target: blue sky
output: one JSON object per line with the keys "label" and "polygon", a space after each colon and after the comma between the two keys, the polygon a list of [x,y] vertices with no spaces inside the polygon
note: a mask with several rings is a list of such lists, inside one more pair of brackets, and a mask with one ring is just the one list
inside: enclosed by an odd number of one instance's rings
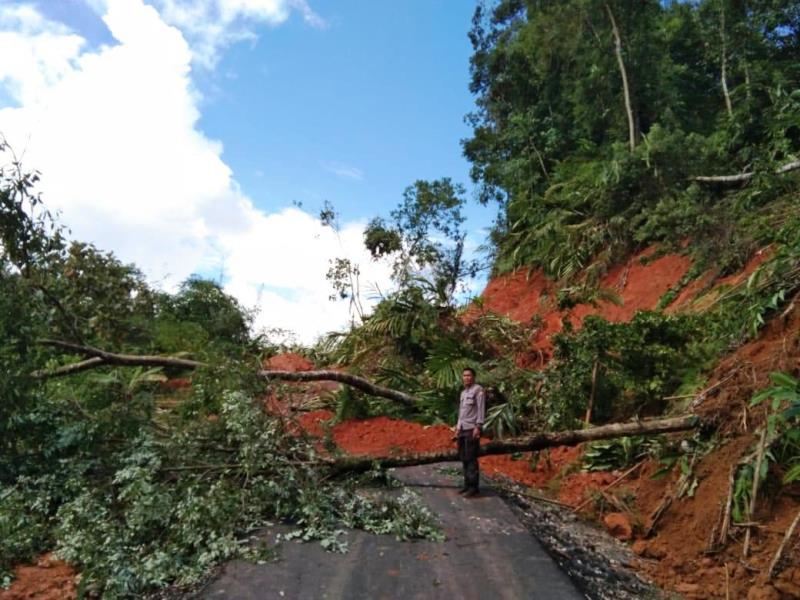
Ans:
{"label": "blue sky", "polygon": [[[460,141],[471,133],[462,118],[474,107],[468,90],[470,45],[467,36],[474,7],[472,0],[409,0],[401,3],[309,0],[0,0],[0,115],[0,131],[25,158],[26,167],[41,170],[45,203],[59,211],[77,238],[91,241],[140,267],[153,282],[170,290],[191,273],[219,274],[228,291],[261,311],[259,326],[293,328],[303,341],[348,322],[346,306],[331,306],[325,274],[330,256],[347,256],[361,265],[365,289],[387,289],[389,266],[371,263],[360,240],[364,224],[375,215],[387,215],[412,181],[446,176],[471,187]],[[484,240],[495,210],[469,202],[467,227],[473,247]],[[315,218],[324,200],[332,202],[342,217],[340,235],[321,229]]]}
{"label": "blue sky", "polygon": [[[265,206],[274,207],[291,199],[313,210],[329,198],[346,219],[386,211],[399,201],[402,190],[415,180],[447,176],[467,184],[469,166],[462,156],[460,140],[470,134],[462,119],[473,105],[468,89],[470,45],[467,38],[473,2],[416,0],[402,3],[339,1],[313,6],[330,24],[326,30],[312,29],[295,17],[283,26],[264,32],[255,43],[241,43],[227,50],[215,71],[196,80],[206,99],[200,124],[205,132],[225,143],[224,157],[247,192]],[[481,212],[473,209],[471,226],[480,227]],[[334,173],[337,167],[352,174]]]}

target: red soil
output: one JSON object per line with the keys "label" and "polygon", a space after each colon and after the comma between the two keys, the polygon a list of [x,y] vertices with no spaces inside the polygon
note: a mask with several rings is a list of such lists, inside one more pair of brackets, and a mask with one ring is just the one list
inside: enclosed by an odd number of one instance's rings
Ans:
{"label": "red soil", "polygon": [[540,487],[545,485],[575,463],[580,457],[580,449],[572,447],[558,447],[546,452],[539,452],[538,460],[534,461],[532,453],[524,453],[519,459],[515,460],[509,455],[501,455],[487,456],[480,459],[480,464],[483,472],[488,475],[499,475],[507,477],[519,483],[534,487]]}
{"label": "red soil", "polygon": [[[310,400],[339,389],[339,384],[332,381],[321,381],[308,383],[296,382],[281,382],[280,397],[276,391],[271,392],[269,396],[264,399],[264,405],[266,410],[271,413],[287,416]],[[287,352],[276,355],[263,361],[264,370],[283,370],[291,372],[298,372],[314,370],[316,366],[308,359],[296,353]]]}
{"label": "red soil", "polygon": [[[404,452],[409,453],[417,453],[446,450],[453,448],[452,433],[446,425],[424,426],[420,424],[386,417],[376,417],[369,419],[343,422],[335,425],[331,431],[333,440],[339,448],[350,454],[356,455],[385,456]],[[320,437],[324,434],[325,423],[331,419],[333,415],[330,411],[322,410],[301,415],[297,420],[309,435]]]}
{"label": "red soil", "polygon": [[0,589],[0,600],[70,600],[76,598],[76,573],[73,568],[61,561],[55,560],[48,554],[44,554],[35,565],[25,565],[16,567],[15,572],[16,578],[11,587],[7,590]]}
{"label": "red soil", "polygon": [[174,378],[161,382],[161,387],[167,390],[173,391],[183,389],[187,389],[191,387],[191,383],[190,379],[186,378]]}
{"label": "red soil", "polygon": [[613,322],[623,322],[631,319],[637,310],[654,310],[663,295],[679,282],[691,266],[691,260],[687,257],[675,254],[668,254],[643,264],[643,260],[652,255],[656,249],[651,247],[633,256],[630,260],[611,269],[601,280],[600,287],[613,290],[622,300],[621,306],[607,301],[599,301],[596,306],[581,303],[568,311],[558,311],[556,304],[557,286],[540,271],[518,270],[491,280],[482,294],[481,306],[468,309],[464,317],[468,322],[483,312],[491,312],[504,315],[522,323],[532,323],[538,318],[540,325],[534,340],[535,354],[521,361],[529,366],[541,366],[552,354],[552,336],[563,329],[563,322],[568,319],[578,329],[586,316],[597,314]]}
{"label": "red soil", "polygon": [[307,434],[314,437],[323,437],[325,430],[325,424],[333,418],[333,413],[328,410],[320,410],[301,414],[297,418],[298,423]]}
{"label": "red soil", "polygon": [[333,429],[333,439],[338,446],[349,453],[378,456],[408,452],[416,453],[452,449],[454,445],[450,429],[444,425],[423,426],[419,424],[385,417],[377,417],[361,421],[350,421],[337,424]]}
{"label": "red soil", "polygon": [[314,369],[314,364],[306,358],[296,353],[287,352],[276,355],[267,359],[262,363],[265,370],[283,370],[293,372],[308,371]]}
{"label": "red soil", "polygon": [[772,255],[771,249],[767,247],[758,251],[746,264],[740,272],[718,279],[718,273],[712,269],[688,284],[664,312],[671,313],[701,309],[708,305],[717,298],[723,289],[744,283],[751,274]]}

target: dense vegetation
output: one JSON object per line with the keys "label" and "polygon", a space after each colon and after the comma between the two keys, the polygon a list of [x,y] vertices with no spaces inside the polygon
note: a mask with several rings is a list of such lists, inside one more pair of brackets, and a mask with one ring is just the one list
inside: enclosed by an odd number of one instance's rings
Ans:
{"label": "dense vegetation", "polygon": [[[463,145],[483,202],[499,201],[501,209],[494,233],[497,272],[535,264],[557,278],[602,274],[603,269],[638,245],[658,241],[676,245],[689,238],[695,250],[723,272],[740,267],[752,251],[771,242],[771,232],[796,202],[796,179],[773,172],[798,160],[800,145],[800,11],[795,3],[771,0],[706,0],[698,2],[606,0],[531,1],[503,0],[490,8],[478,7],[470,36],[473,46],[471,91],[477,95],[477,109],[468,118],[475,132]],[[695,180],[696,177],[753,173],[748,185],[725,185]]]}
{"label": "dense vegetation", "polygon": [[[720,275],[739,269],[756,250],[769,246],[769,257],[745,284],[726,289],[699,314],[639,313],[631,322],[613,324],[593,316],[577,332],[568,327],[554,341],[554,360],[540,371],[520,367],[539,323],[522,324],[455,304],[462,280],[479,266],[464,257],[464,189],[449,179],[414,182],[389,218],[371,221],[364,240],[373,257],[393,261],[396,287],[367,315],[359,299],[358,265],[334,258],[329,274],[335,297],[352,303],[353,326],[301,351],[323,364],[338,364],[421,398],[412,410],[344,388],[335,399],[339,418],[385,414],[452,423],[462,367],[474,366],[490,392],[489,425],[495,435],[580,425],[591,401],[595,423],[684,408],[663,398],[700,390],[715,359],[757,331],[800,290],[800,171],[793,166],[800,158],[800,7],[777,0],[674,2],[618,0],[502,1],[476,9],[472,32],[473,135],[463,143],[482,201],[499,203],[489,256],[495,274],[518,268],[542,269],[563,288],[555,300],[565,307],[606,296],[594,287],[609,267],[645,244],[692,254],[696,266],[662,301],[663,306],[707,268]],[[432,517],[409,496],[359,494],[366,481],[322,477],[316,446],[285,421],[261,409],[268,385],[255,375],[262,359],[278,349],[251,332],[252,316],[214,282],[191,278],[173,295],[152,288],[137,269],[92,246],[68,239],[35,196],[36,177],[15,164],[0,175],[0,480],[0,579],[8,580],[12,566],[50,548],[82,569],[82,591],[128,598],[165,585],[195,582],[210,565],[236,554],[263,558],[270,550],[245,543],[252,531],[275,519],[294,523],[299,536],[341,549],[340,528],[352,526],[409,537],[438,535]],[[102,366],[55,379],[42,376],[67,361],[63,350],[41,343],[51,338],[133,354],[188,355],[209,365],[194,372],[190,389],[166,386],[180,370]],[[754,400],[770,402],[770,459],[784,467],[787,482],[799,478],[798,380],[776,374],[774,387]],[[610,468],[667,450],[640,440],[605,443],[587,454],[590,468]],[[746,506],[753,465],[741,469],[737,507]],[[319,216],[336,229],[336,212],[327,205]]]}

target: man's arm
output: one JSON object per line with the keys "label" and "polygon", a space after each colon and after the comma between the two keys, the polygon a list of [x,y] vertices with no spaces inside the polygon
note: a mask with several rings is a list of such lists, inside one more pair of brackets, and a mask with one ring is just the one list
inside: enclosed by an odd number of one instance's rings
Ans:
{"label": "man's arm", "polygon": [[461,423],[460,419],[461,415],[461,395],[459,395],[459,407],[457,421],[456,425],[451,429],[455,432],[453,433],[458,433],[460,429],[460,425]]}
{"label": "man's arm", "polygon": [[476,394],[476,426],[473,432],[473,438],[479,438],[482,431],[485,418],[485,390],[481,387]]}

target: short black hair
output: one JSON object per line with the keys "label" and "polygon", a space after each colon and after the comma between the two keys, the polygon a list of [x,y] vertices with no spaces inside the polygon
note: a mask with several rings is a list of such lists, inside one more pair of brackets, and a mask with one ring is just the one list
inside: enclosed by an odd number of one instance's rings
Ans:
{"label": "short black hair", "polygon": [[468,366],[463,369],[461,373],[469,371],[473,376],[474,377],[476,376],[476,372],[474,368]]}

